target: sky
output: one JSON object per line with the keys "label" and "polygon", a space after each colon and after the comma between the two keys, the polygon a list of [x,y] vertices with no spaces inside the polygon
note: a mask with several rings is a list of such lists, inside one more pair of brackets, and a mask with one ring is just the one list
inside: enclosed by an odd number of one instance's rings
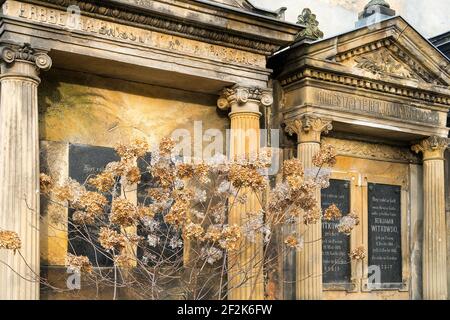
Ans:
{"label": "sky", "polygon": [[[358,12],[362,11],[365,5],[370,0],[250,0],[254,5],[265,8],[274,10],[283,7],[287,7],[286,16],[286,21],[296,22],[298,16],[304,8],[309,8],[315,13],[320,24],[319,27],[325,33],[325,37],[327,37],[353,29],[355,23],[358,18]],[[386,0],[396,12],[412,25],[418,31],[428,38],[450,31],[450,0]]]}

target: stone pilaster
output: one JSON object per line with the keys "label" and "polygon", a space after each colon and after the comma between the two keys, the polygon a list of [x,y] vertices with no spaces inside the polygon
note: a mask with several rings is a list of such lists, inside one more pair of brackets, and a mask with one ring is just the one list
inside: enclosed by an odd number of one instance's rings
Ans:
{"label": "stone pilaster", "polygon": [[[230,157],[240,156],[259,151],[260,145],[260,106],[270,106],[273,102],[272,92],[266,89],[241,87],[236,86],[234,87],[225,89],[222,93],[218,101],[218,107],[221,109],[231,109],[230,116],[231,121],[230,144]],[[263,240],[260,236],[254,243],[243,239],[242,248],[237,254],[229,257],[228,272],[228,286],[229,288],[228,299],[235,300],[241,300],[245,299],[260,300],[264,299],[263,258]],[[256,194],[250,190],[241,190],[242,194],[246,194],[249,200],[244,204],[240,204],[230,199],[230,203],[234,203],[229,213],[228,222],[231,225],[235,224],[240,225],[245,224],[247,217],[247,213],[259,211],[261,207]]]}
{"label": "stone pilaster", "polygon": [[447,300],[447,272],[446,260],[447,256],[446,245],[445,193],[444,154],[449,142],[447,138],[433,136],[412,147],[412,151],[423,153],[423,190],[424,206],[423,249],[423,298],[426,300]]}
{"label": "stone pilaster", "polygon": [[3,45],[1,49],[1,72],[0,81],[1,85],[0,108],[0,182],[0,228],[17,232],[21,239],[22,245],[20,252],[15,253],[0,249],[0,260],[6,264],[0,263],[0,299],[39,299],[39,154],[37,89],[40,81],[38,75],[40,70],[48,70],[51,66],[51,60],[47,54],[33,49],[29,46]]}
{"label": "stone pilaster", "polygon": [[[301,251],[297,252],[296,263],[296,295],[298,300],[320,300],[322,296],[322,227],[320,222],[306,227],[303,223],[298,223],[298,234],[304,234],[304,247]],[[320,149],[321,134],[326,133],[332,129],[331,121],[322,119],[309,115],[305,115],[300,118],[286,122],[286,132],[291,135],[296,134],[298,138],[298,143],[297,156],[301,161],[305,170],[313,168],[313,157]],[[320,190],[316,192],[316,199],[320,203],[321,199]]]}

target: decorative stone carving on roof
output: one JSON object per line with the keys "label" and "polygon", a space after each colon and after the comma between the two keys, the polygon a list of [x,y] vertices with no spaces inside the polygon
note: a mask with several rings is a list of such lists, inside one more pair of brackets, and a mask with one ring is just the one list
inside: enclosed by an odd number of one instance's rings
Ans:
{"label": "decorative stone carving on roof", "polygon": [[298,17],[297,24],[306,26],[306,28],[300,32],[297,38],[297,41],[304,40],[309,40],[314,41],[323,38],[324,34],[319,28],[319,23],[316,16],[309,8],[305,8],[302,12]]}
{"label": "decorative stone carving on roof", "polygon": [[435,77],[418,61],[406,52],[392,41],[387,39],[376,41],[376,42],[365,45],[337,55],[334,60],[343,64],[349,66],[365,70],[375,75],[398,77],[408,79],[412,79],[423,82],[435,84],[443,84]]}

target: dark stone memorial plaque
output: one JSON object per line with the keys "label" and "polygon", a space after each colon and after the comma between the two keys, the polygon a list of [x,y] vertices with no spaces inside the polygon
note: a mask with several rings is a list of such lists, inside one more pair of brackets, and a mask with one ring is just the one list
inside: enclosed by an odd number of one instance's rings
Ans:
{"label": "dark stone memorial plaque", "polygon": [[[164,214],[167,212],[157,212],[153,220],[157,224],[157,228],[152,228],[143,224],[139,224],[137,231],[138,235],[143,236],[151,235],[158,239],[156,245],[151,245],[147,242],[137,248],[137,256],[142,260],[145,256],[150,257],[155,256],[156,260],[149,258],[147,263],[154,266],[159,264],[163,261],[180,262],[182,261],[183,250],[181,233],[172,226],[165,223],[164,218]],[[157,183],[150,173],[148,169],[151,162],[151,155],[149,152],[146,156],[138,160],[138,166],[142,174],[140,183],[138,184],[137,191],[137,200],[138,204],[147,206],[151,204],[152,200],[148,194],[148,189],[158,187]],[[181,241],[179,246],[173,246],[174,239]]]}
{"label": "dark stone memorial plaque", "polygon": [[[337,231],[338,219],[331,221],[322,221],[322,249],[323,279],[323,284],[345,284],[350,283],[351,277],[351,266],[349,262],[350,238],[346,235]],[[343,215],[349,214],[350,208],[350,181],[330,179],[330,187],[322,190],[321,197],[321,203],[323,211],[334,203],[340,209]]]}
{"label": "dark stone memorial plaque", "polygon": [[[69,177],[84,185],[87,179],[94,176],[103,171],[108,163],[121,160],[114,149],[110,148],[94,146],[69,144]],[[70,223],[68,227],[69,235],[69,252],[73,254],[88,256],[94,266],[112,266],[112,259],[101,247],[98,243],[97,238],[99,230],[99,226],[76,226]],[[73,211],[72,208],[69,212],[69,220],[74,212]],[[88,190],[96,191],[95,189],[89,186],[86,186]],[[110,202],[112,197],[106,195]],[[91,242],[86,240],[86,238],[92,238]]]}
{"label": "dark stone memorial plaque", "polygon": [[369,267],[374,266],[378,267],[381,273],[381,284],[385,284],[383,287],[389,286],[389,284],[397,284],[402,283],[402,263],[401,240],[401,187],[399,186],[369,183],[368,188],[368,261]]}

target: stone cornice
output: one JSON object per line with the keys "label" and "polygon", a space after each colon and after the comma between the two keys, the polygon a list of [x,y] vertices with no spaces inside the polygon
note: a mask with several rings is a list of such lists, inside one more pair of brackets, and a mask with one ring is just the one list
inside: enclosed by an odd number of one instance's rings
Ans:
{"label": "stone cornice", "polygon": [[450,106],[450,96],[437,94],[437,93],[394,84],[389,82],[377,81],[375,80],[348,74],[338,73],[322,70],[318,68],[306,67],[296,73],[283,77],[280,81],[281,85],[284,87],[294,84],[306,79],[312,79],[344,85],[369,90],[406,97],[431,103],[438,104],[448,107]]}
{"label": "stone cornice", "polygon": [[[278,36],[270,37],[263,33],[257,34],[251,33],[228,25],[216,25],[188,19],[184,16],[178,16],[174,13],[168,12],[159,12],[143,6],[138,6],[135,4],[116,1],[84,0],[19,0],[28,3],[32,3],[65,10],[71,5],[75,5],[79,7],[82,15],[94,17],[130,25],[146,28],[165,33],[183,36],[183,37],[245,50],[266,55],[270,55],[282,46],[287,44],[295,38],[297,32],[301,30],[302,26],[296,26],[273,19],[262,17],[258,17],[261,19],[266,19],[264,29],[267,29],[267,33],[274,30]],[[239,15],[247,16],[244,12]],[[185,13],[189,17],[189,11]],[[224,10],[218,7],[217,10]],[[0,1],[0,4],[6,0]]]}

